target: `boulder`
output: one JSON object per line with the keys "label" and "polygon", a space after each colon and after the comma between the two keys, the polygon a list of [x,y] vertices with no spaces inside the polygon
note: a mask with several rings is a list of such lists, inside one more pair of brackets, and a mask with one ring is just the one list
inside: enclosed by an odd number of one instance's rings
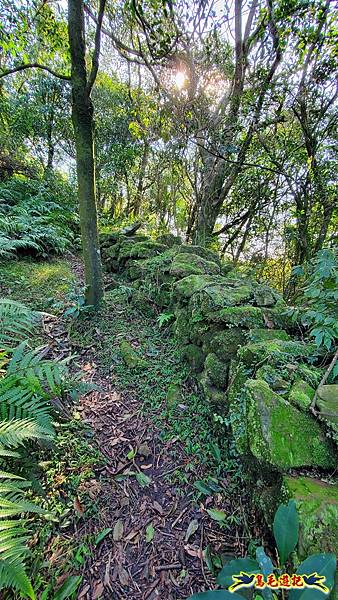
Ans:
{"label": "boulder", "polygon": [[269,341],[253,343],[248,344],[240,349],[239,354],[241,360],[246,366],[251,367],[266,360],[271,364],[275,365],[281,363],[286,363],[293,360],[301,358],[309,358],[315,356],[317,349],[314,344],[306,344],[302,342],[294,341],[286,341],[277,339],[273,339]]}
{"label": "boulder", "polygon": [[214,334],[205,344],[205,349],[217,355],[220,360],[227,361],[235,357],[240,346],[244,344],[246,340],[246,336],[242,329],[238,327],[228,329],[224,329]]}
{"label": "boulder", "polygon": [[161,253],[168,249],[164,244],[160,244],[152,240],[140,241],[135,243],[133,238],[127,238],[120,246],[118,258],[120,262],[129,259],[146,259]]}
{"label": "boulder", "polygon": [[130,343],[123,339],[120,344],[120,352],[123,359],[127,366],[131,368],[143,368],[146,366],[146,362],[142,359],[131,345]]}
{"label": "boulder", "polygon": [[206,358],[204,366],[205,372],[211,384],[220,389],[224,390],[227,388],[229,372],[229,365],[223,362],[213,353],[209,353]]}
{"label": "boulder", "polygon": [[279,394],[286,394],[290,388],[291,382],[289,379],[285,379],[281,374],[279,369],[275,369],[271,364],[265,364],[256,371],[256,378],[261,379],[267,382],[271,388]]}
{"label": "boulder", "polygon": [[278,296],[272,289],[265,285],[260,284],[254,286],[254,301],[257,306],[264,307],[270,307],[274,306],[279,298]]}
{"label": "boulder", "polygon": [[188,363],[194,372],[202,372],[206,355],[198,345],[194,344],[189,344],[182,349],[182,356]]}
{"label": "boulder", "polygon": [[279,329],[257,328],[249,330],[249,338],[253,343],[269,341],[275,339],[287,341],[290,340],[290,336],[285,330]]}
{"label": "boulder", "polygon": [[293,498],[296,503],[300,524],[298,551],[299,558],[302,560],[313,553],[331,552],[338,555],[338,484],[331,484],[312,477],[298,476],[284,476],[283,481],[285,491],[289,498]]}
{"label": "boulder", "polygon": [[[320,415],[334,431],[338,434],[338,384],[333,384],[329,385],[323,385],[319,387],[318,391],[318,395],[316,403],[316,406],[319,410]],[[335,437],[337,441],[337,436],[335,436]]]}
{"label": "boulder", "polygon": [[203,274],[216,275],[220,273],[220,266],[214,262],[209,261],[195,254],[180,253],[175,255],[170,269],[170,273],[174,278],[179,279],[192,275],[205,275]]}
{"label": "boulder", "polygon": [[208,261],[214,262],[220,265],[220,259],[218,255],[214,252],[202,246],[186,244],[182,244],[177,251],[180,253],[184,253],[193,254],[199,256],[204,259]]}
{"label": "boulder", "polygon": [[161,235],[156,238],[156,241],[161,244],[165,244],[167,246],[171,248],[175,246],[180,245],[182,244],[182,240],[180,236],[175,236],[175,235],[171,233],[167,233]]}
{"label": "boulder", "polygon": [[325,435],[319,423],[310,415],[304,414],[271,389],[265,381],[251,379],[245,383],[247,407],[247,428],[250,451],[257,460],[283,470],[299,467],[310,466],[320,467],[329,469],[335,467],[336,463],[335,451],[333,446]]}
{"label": "boulder", "polygon": [[191,296],[200,291],[204,289],[216,281],[217,277],[210,275],[203,275],[193,274],[176,281],[173,285],[173,296],[181,300],[188,300]]}
{"label": "boulder", "polygon": [[288,400],[293,404],[305,412],[309,408],[314,397],[315,391],[307,382],[301,379],[297,379],[293,384],[289,393]]}

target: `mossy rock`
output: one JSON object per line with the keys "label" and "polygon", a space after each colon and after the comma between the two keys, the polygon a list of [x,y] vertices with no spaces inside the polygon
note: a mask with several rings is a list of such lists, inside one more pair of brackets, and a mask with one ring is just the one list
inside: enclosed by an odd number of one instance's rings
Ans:
{"label": "mossy rock", "polygon": [[194,274],[183,278],[177,281],[173,285],[173,295],[180,300],[181,299],[188,299],[197,292],[202,290],[217,280],[217,277],[210,275],[200,275]]}
{"label": "mossy rock", "polygon": [[257,370],[256,374],[256,378],[266,381],[273,390],[280,394],[286,394],[290,388],[291,384],[290,380],[286,379],[281,375],[280,370],[276,370],[273,366],[268,364],[265,364]]}
{"label": "mossy rock", "polygon": [[198,376],[199,383],[203,391],[205,397],[209,404],[216,409],[221,414],[227,414],[228,410],[228,404],[225,392],[212,384],[210,380],[205,371]]}
{"label": "mossy rock", "polygon": [[285,493],[291,498],[295,499],[300,522],[300,531],[298,549],[299,558],[302,560],[313,553],[331,552],[338,555],[338,484],[330,484],[315,478],[302,476],[285,476],[283,480]]}
{"label": "mossy rock", "polygon": [[120,344],[120,352],[123,359],[127,366],[131,368],[144,368],[147,362],[142,359],[131,345],[130,343],[123,339]]}
{"label": "mossy rock", "polygon": [[215,333],[205,345],[207,350],[217,355],[220,360],[227,361],[235,357],[240,346],[244,344],[246,340],[246,336],[242,329],[235,326],[234,328],[224,329]]}
{"label": "mossy rock", "polygon": [[175,246],[183,244],[182,243],[182,238],[171,233],[167,233],[161,235],[156,238],[156,242],[163,244],[171,248]]}
{"label": "mossy rock", "polygon": [[175,315],[176,319],[173,328],[174,334],[179,341],[184,344],[188,344],[190,341],[190,333],[191,329],[189,321],[189,316],[190,316],[189,312],[187,308],[175,308]]}
{"label": "mossy rock", "polygon": [[228,326],[241,326],[242,328],[249,329],[263,325],[263,316],[262,311],[260,308],[252,306],[230,306],[220,309],[213,309],[199,308],[198,303],[194,303],[195,295],[192,298],[193,303],[191,307],[194,313],[201,314],[202,319],[215,323],[224,324]]}
{"label": "mossy rock", "polygon": [[220,265],[220,259],[218,255],[214,252],[202,246],[186,244],[182,244],[178,250],[179,253],[184,253],[193,254],[199,256],[204,259],[208,261],[214,262]]}
{"label": "mossy rock", "polygon": [[183,398],[181,388],[178,384],[174,383],[173,383],[169,385],[169,386],[166,397],[166,411],[169,415],[179,404],[183,403]]}
{"label": "mossy rock", "polygon": [[279,298],[278,296],[272,289],[265,285],[259,284],[254,286],[254,302],[257,306],[264,307],[270,307],[274,306]]}
{"label": "mossy rock", "polygon": [[182,349],[182,356],[188,363],[192,369],[194,371],[198,373],[202,371],[204,366],[204,362],[207,355],[202,351],[201,347],[200,347],[195,344],[189,344]]}
{"label": "mossy rock", "polygon": [[207,346],[208,342],[214,334],[220,330],[219,325],[213,324],[206,321],[200,320],[194,320],[194,317],[190,319],[190,338],[192,342],[198,345],[203,345],[203,348],[207,354],[209,351]]}
{"label": "mossy rock", "polygon": [[195,310],[198,309],[201,313],[209,318],[215,319],[220,312],[224,308],[245,304],[248,304],[252,296],[252,288],[248,285],[239,285],[235,287],[229,286],[226,285],[226,280],[220,278],[214,282],[210,284],[194,294],[192,303]]}
{"label": "mossy rock", "polygon": [[141,290],[137,289],[133,289],[131,297],[131,303],[134,307],[136,309],[142,314],[147,317],[154,317],[156,313],[154,306],[148,296]]}
{"label": "mossy rock", "polygon": [[249,443],[251,452],[258,460],[271,465],[282,470],[305,466],[315,466],[330,469],[336,465],[336,460],[334,447],[326,437],[319,423],[311,416],[300,411],[274,392],[265,381],[251,379],[246,382],[247,401],[248,405],[247,424]]}
{"label": "mossy rock", "polygon": [[300,379],[295,381],[292,386],[288,398],[288,400],[293,404],[302,410],[307,411],[310,406],[314,396],[315,390],[305,381]]}
{"label": "mossy rock", "polygon": [[268,341],[276,339],[286,341],[290,340],[290,336],[285,330],[275,329],[260,328],[256,328],[249,331],[249,338],[253,343]]}
{"label": "mossy rock", "polygon": [[203,274],[216,275],[220,273],[220,266],[214,262],[209,261],[195,254],[180,253],[175,255],[170,269],[170,273],[174,278],[179,279],[192,275],[205,275]]}
{"label": "mossy rock", "polygon": [[247,396],[243,392],[245,384],[248,378],[247,370],[234,359],[230,364],[229,375],[229,380],[231,384],[228,391],[227,400],[228,401],[232,435],[236,449],[239,455],[244,456],[249,455],[249,445],[247,419]]}
{"label": "mossy rock", "polygon": [[251,367],[260,363],[266,360],[275,365],[281,363],[290,361],[301,358],[308,358],[313,357],[316,353],[316,346],[313,344],[307,344],[296,341],[287,341],[275,339],[269,341],[253,343],[248,344],[239,350],[239,356],[243,363],[247,366]]}
{"label": "mossy rock", "polygon": [[318,392],[318,397],[316,402],[316,406],[319,410],[319,414],[336,433],[335,438],[337,442],[338,426],[338,384],[332,384],[330,385],[324,385],[319,387]]}
{"label": "mossy rock", "polygon": [[121,246],[119,252],[119,261],[130,259],[146,259],[162,253],[169,249],[165,245],[151,240],[141,241],[135,243],[133,238],[127,238]]}
{"label": "mossy rock", "polygon": [[214,353],[209,353],[206,358],[204,366],[205,372],[211,383],[211,384],[220,389],[224,390],[227,388],[229,371],[229,364],[222,362]]}

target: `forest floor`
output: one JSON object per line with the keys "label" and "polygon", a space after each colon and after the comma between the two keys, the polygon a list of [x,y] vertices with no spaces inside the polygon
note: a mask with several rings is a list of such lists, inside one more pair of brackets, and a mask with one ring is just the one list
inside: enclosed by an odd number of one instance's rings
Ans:
{"label": "forest floor", "polygon": [[[43,487],[48,487],[47,504],[57,517],[36,532],[31,570],[41,598],[45,600],[71,576],[80,575],[73,597],[83,600],[93,600],[97,598],[145,600],[171,600],[187,598],[191,593],[213,588],[215,568],[220,567],[222,560],[245,555],[253,532],[253,516],[246,506],[246,492],[240,488],[242,474],[236,459],[231,457],[221,436],[217,443],[210,438],[210,411],[188,370],[182,363],[178,347],[167,326],[160,328],[152,308],[146,316],[132,302],[132,289],[124,284],[107,293],[103,307],[94,317],[86,313],[75,319],[66,319],[63,315],[69,289],[75,298],[82,283],[82,265],[75,257],[48,263],[17,262],[10,265],[0,280],[0,293],[57,315],[44,318],[44,342],[49,344],[49,355],[58,358],[72,357],[72,371],[81,373],[84,380],[95,385],[95,389],[79,398],[78,403],[64,408],[69,417],[58,426],[59,435],[53,453],[46,451]],[[142,361],[138,367],[128,367],[121,356],[120,341],[128,341]]]}

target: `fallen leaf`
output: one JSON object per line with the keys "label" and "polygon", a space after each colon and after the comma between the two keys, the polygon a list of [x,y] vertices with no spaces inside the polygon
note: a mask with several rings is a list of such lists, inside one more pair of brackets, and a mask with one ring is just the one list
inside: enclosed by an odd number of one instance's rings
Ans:
{"label": "fallen leaf", "polygon": [[199,547],[190,545],[185,545],[184,548],[186,552],[189,556],[201,558],[203,557],[203,552]]}
{"label": "fallen leaf", "polygon": [[207,509],[207,511],[206,511],[212,519],[218,522],[224,522],[226,519],[226,515],[224,511],[222,511],[214,509]]}
{"label": "fallen leaf", "polygon": [[152,523],[146,527],[146,534],[145,538],[147,543],[149,543],[153,540],[155,532],[155,530]]}
{"label": "fallen leaf", "polygon": [[114,541],[119,541],[123,538],[124,530],[124,525],[122,520],[120,519],[118,519],[118,520],[115,524],[113,531],[113,537]]}
{"label": "fallen leaf", "polygon": [[74,507],[77,512],[80,516],[83,516],[84,512],[84,508],[80,501],[78,497],[76,496],[74,499]]}
{"label": "fallen leaf", "polygon": [[137,482],[142,486],[140,487],[145,487],[149,486],[151,482],[151,478],[143,473],[142,472],[138,472],[137,474],[136,472],[136,478]]}
{"label": "fallen leaf", "polygon": [[188,526],[185,537],[185,542],[188,542],[190,538],[197,530],[199,526],[197,519],[195,519],[191,521]]}
{"label": "fallen leaf", "polygon": [[152,453],[147,443],[144,443],[140,445],[138,449],[138,454],[146,458],[148,458],[151,454]]}
{"label": "fallen leaf", "polygon": [[123,567],[119,567],[118,570],[118,575],[120,583],[123,586],[127,586],[129,583],[129,575],[127,571]]}
{"label": "fallen leaf", "polygon": [[101,581],[97,581],[96,583],[95,581],[94,588],[92,594],[92,600],[95,600],[101,596],[102,596],[104,589],[104,585]]}
{"label": "fallen leaf", "polygon": [[153,506],[156,511],[161,515],[163,515],[164,512],[162,507],[156,500],[153,502]]}

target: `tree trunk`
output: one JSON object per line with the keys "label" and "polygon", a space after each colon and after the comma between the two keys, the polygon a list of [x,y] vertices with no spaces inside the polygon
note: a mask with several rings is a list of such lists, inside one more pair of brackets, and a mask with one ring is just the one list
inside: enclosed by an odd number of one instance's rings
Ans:
{"label": "tree trunk", "polygon": [[87,78],[85,58],[85,36],[84,23],[83,0],[68,0],[68,28],[71,58],[72,117],[76,148],[76,158],[80,223],[85,271],[86,297],[86,304],[97,306],[103,295],[102,269],[98,237],[97,212],[96,203],[94,150],[93,141],[93,110]]}

